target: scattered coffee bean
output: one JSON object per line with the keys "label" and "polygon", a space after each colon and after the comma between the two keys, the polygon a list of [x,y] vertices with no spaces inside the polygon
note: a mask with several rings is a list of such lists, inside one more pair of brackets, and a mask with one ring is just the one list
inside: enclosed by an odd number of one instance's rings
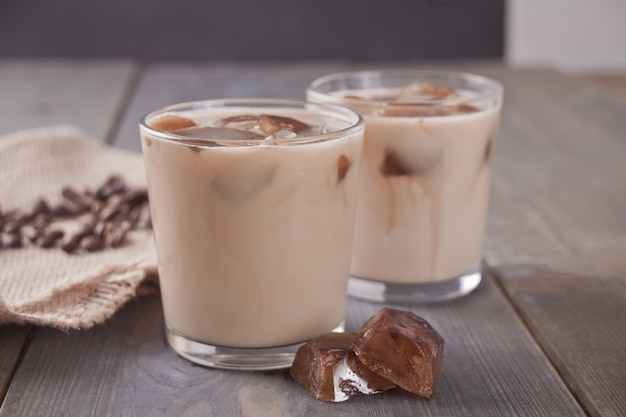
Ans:
{"label": "scattered coffee bean", "polygon": [[43,214],[47,214],[47,215],[51,214],[51,209],[46,200],[42,199],[39,199],[35,204],[31,213],[31,217],[34,218],[39,215]]}
{"label": "scattered coffee bean", "polygon": [[138,189],[134,189],[126,193],[123,198],[124,202],[130,205],[142,203],[148,200],[148,195],[146,190]]}
{"label": "scattered coffee bean", "polygon": [[40,235],[35,241],[35,244],[43,248],[50,248],[56,245],[57,242],[64,236],[64,232],[60,230],[47,230]]}
{"label": "scattered coffee bean", "polygon": [[64,251],[69,254],[74,253],[78,248],[79,244],[81,240],[85,235],[77,234],[70,236],[70,239],[63,243],[62,242],[61,249]]}
{"label": "scattered coffee bean", "polygon": [[23,222],[20,220],[11,220],[3,224],[2,231],[2,232],[11,234],[19,232],[22,226],[23,226]]}
{"label": "scattered coffee bean", "polygon": [[[114,248],[124,244],[127,234],[130,230],[147,229],[152,228],[147,190],[138,188],[129,188],[119,176],[111,176],[96,190],[87,189],[80,191],[68,185],[61,190],[62,201],[52,206],[44,199],[37,200],[30,211],[14,210],[10,211],[0,210],[0,249],[21,247],[24,242],[30,242],[42,248],[50,248],[59,247],[69,254],[102,250],[107,247]],[[64,231],[51,228],[55,221],[60,219],[80,219],[82,224],[80,230],[64,239]]]}
{"label": "scattered coffee bean", "polygon": [[44,212],[42,212],[38,214],[32,219],[31,224],[35,229],[39,229],[40,230],[45,228],[50,224],[52,220],[52,216],[48,213]]}
{"label": "scattered coffee bean", "polygon": [[22,237],[20,233],[4,233],[0,235],[2,242],[2,247],[7,248],[19,248],[23,246]]}
{"label": "scattered coffee bean", "polygon": [[43,231],[31,225],[26,225],[22,230],[22,235],[31,242],[34,243],[43,233]]}
{"label": "scattered coffee bean", "polygon": [[112,219],[116,222],[120,222],[126,220],[127,220],[129,214],[131,210],[131,206],[128,204],[124,203],[119,206],[119,207]]}
{"label": "scattered coffee bean", "polygon": [[101,199],[107,199],[113,195],[119,193],[123,192],[128,188],[122,179],[116,176],[111,176],[96,192],[96,196]]}
{"label": "scattered coffee bean", "polygon": [[112,228],[109,232],[105,235],[104,240],[105,245],[109,246],[114,248],[120,246],[123,242],[128,231],[130,230],[131,226],[129,222],[123,222],[117,227]]}
{"label": "scattered coffee bean", "polygon": [[99,218],[105,221],[109,220],[114,217],[117,212],[119,208],[119,203],[115,204],[114,202],[103,207],[99,214]]}
{"label": "scattered coffee bean", "polygon": [[104,245],[104,241],[100,236],[94,235],[89,235],[80,240],[80,248],[81,248],[88,252],[94,252],[103,249]]}
{"label": "scattered coffee bean", "polygon": [[151,217],[150,208],[147,204],[143,206],[142,206],[139,218],[136,224],[136,228],[140,230],[145,229],[151,229],[152,227],[152,222]]}

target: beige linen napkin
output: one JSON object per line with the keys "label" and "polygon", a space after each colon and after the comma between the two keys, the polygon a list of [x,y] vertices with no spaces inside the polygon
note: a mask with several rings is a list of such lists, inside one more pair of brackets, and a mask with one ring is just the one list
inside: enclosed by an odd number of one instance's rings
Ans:
{"label": "beige linen napkin", "polygon": [[[28,323],[53,326],[64,329],[88,328],[109,318],[126,302],[136,295],[140,284],[147,274],[156,272],[156,259],[151,231],[133,231],[128,234],[125,244],[115,249],[109,248],[99,252],[68,255],[60,249],[43,249],[30,245],[20,249],[0,249],[0,323]],[[53,204],[61,201],[61,187],[70,185],[78,189],[90,188],[95,189],[113,174],[120,175],[129,186],[145,187],[146,183],[141,155],[116,149],[95,141],[76,128],[61,126],[19,132],[0,138],[0,207],[5,211],[15,208],[30,209],[40,196]]]}

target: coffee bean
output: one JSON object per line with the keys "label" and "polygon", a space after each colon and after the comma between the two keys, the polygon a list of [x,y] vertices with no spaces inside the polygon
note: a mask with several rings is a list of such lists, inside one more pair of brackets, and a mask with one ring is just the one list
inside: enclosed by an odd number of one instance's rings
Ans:
{"label": "coffee bean", "polygon": [[21,219],[14,219],[16,220],[11,220],[5,223],[4,224],[2,228],[2,232],[6,233],[11,234],[19,232],[22,227],[24,223]]}
{"label": "coffee bean", "polygon": [[94,199],[92,203],[91,204],[90,210],[93,214],[98,215],[105,206],[106,208],[106,203],[101,200]]}
{"label": "coffee bean", "polygon": [[81,239],[79,246],[83,249],[88,252],[93,252],[98,251],[102,249],[104,245],[104,243],[101,237],[96,235],[88,235]]}
{"label": "coffee bean", "polygon": [[43,248],[48,248],[52,247],[64,236],[64,232],[60,230],[50,230],[45,232],[36,239],[35,244]]}
{"label": "coffee bean", "polygon": [[23,236],[19,233],[5,233],[1,235],[0,235],[3,245],[4,248],[19,248],[23,246],[22,237]]}
{"label": "coffee bean", "polygon": [[131,208],[132,207],[128,204],[124,203],[119,206],[119,207],[113,218],[114,221],[119,223],[119,222],[127,220],[127,218],[130,212]]}
{"label": "coffee bean", "polygon": [[136,225],[140,217],[143,206],[144,205],[135,205],[128,214],[127,216],[127,220],[131,223],[133,227]]}
{"label": "coffee bean", "polygon": [[71,215],[70,209],[64,204],[60,203],[52,207],[52,212],[54,216],[59,217],[67,217]]}
{"label": "coffee bean", "polygon": [[127,192],[124,197],[125,202],[131,205],[142,203],[148,200],[148,195],[146,190],[138,189],[132,189]]}
{"label": "coffee bean", "polygon": [[62,196],[66,198],[67,200],[72,201],[76,203],[82,203],[83,200],[81,195],[71,187],[64,187],[62,190]]}
{"label": "coffee bean", "polygon": [[117,227],[113,229],[106,235],[105,240],[106,245],[114,248],[119,246],[123,243],[127,233],[130,229],[130,222],[123,222]]}
{"label": "coffee bean", "polygon": [[[60,247],[67,253],[82,251],[92,252],[107,247],[116,247],[122,245],[129,230],[138,229],[147,229],[152,227],[149,207],[147,189],[131,188],[118,176],[110,176],[96,191],[89,189],[79,190],[71,186],[65,186],[61,191],[62,201],[52,206],[43,198],[37,200],[30,211],[15,210],[9,211],[0,209],[0,248],[15,247],[29,241],[43,248]],[[60,218],[75,218],[83,216],[81,229],[69,237],[59,245],[65,234],[60,230],[49,230],[50,225]]]}
{"label": "coffee bean", "polygon": [[42,199],[39,199],[35,204],[31,213],[31,218],[35,218],[37,216],[41,214],[51,214],[51,209],[49,205],[46,200]]}
{"label": "coffee bean", "polygon": [[106,240],[106,238],[111,232],[117,228],[117,224],[114,222],[100,222],[96,227],[94,230],[94,234],[95,234],[102,237],[102,238]]}
{"label": "coffee bean", "polygon": [[108,202],[106,206],[102,208],[99,214],[100,219],[107,221],[113,218],[118,212],[122,204],[121,200],[114,199],[112,198],[110,202]]}
{"label": "coffee bean", "polygon": [[67,253],[72,253],[76,251],[81,240],[85,235],[77,234],[71,236],[68,240],[61,245],[61,249]]}
{"label": "coffee bean", "polygon": [[38,229],[31,225],[26,225],[22,230],[22,232],[23,236],[31,242],[35,243],[36,240],[43,234],[43,230]]}
{"label": "coffee bean", "polygon": [[31,225],[35,228],[40,230],[45,228],[50,224],[52,220],[52,216],[49,214],[45,212],[41,212],[34,217],[31,222]]}
{"label": "coffee bean", "polygon": [[106,181],[96,192],[96,196],[101,199],[105,200],[112,196],[112,195],[120,193],[126,190],[127,187],[124,181],[120,178],[116,176],[110,176]]}
{"label": "coffee bean", "polygon": [[152,222],[151,217],[150,208],[148,204],[146,204],[142,206],[142,207],[139,218],[136,224],[136,228],[139,229],[148,229],[152,228]]}

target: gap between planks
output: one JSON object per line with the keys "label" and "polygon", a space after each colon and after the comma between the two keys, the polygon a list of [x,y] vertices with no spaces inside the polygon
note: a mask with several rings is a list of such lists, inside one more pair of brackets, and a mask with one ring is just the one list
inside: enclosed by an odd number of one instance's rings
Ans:
{"label": "gap between planks", "polygon": [[552,368],[563,384],[579,406],[587,416],[592,417],[592,415],[589,411],[580,397],[576,392],[573,387],[556,365],[556,364],[542,343],[540,339],[523,313],[522,309],[518,307],[506,289],[506,287],[503,283],[503,278],[496,268],[491,267],[484,262],[483,265],[483,276],[485,272],[493,278],[494,286],[500,294],[505,302],[518,319],[523,327],[525,328]]}

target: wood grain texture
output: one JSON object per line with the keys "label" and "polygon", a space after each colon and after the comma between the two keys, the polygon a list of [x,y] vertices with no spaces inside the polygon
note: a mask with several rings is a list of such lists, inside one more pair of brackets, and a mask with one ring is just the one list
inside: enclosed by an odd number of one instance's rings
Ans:
{"label": "wood grain texture", "polygon": [[345,69],[347,64],[332,61],[321,63],[317,62],[283,63],[241,63],[227,62],[207,64],[149,64],[144,70],[136,91],[113,142],[118,147],[140,152],[138,125],[140,119],[149,112],[165,106],[182,102],[209,99],[243,97],[304,98],[306,86],[314,79],[323,75]]}
{"label": "wood grain texture", "polygon": [[[502,82],[506,90],[499,144],[496,150],[493,190],[485,249],[486,262],[502,275],[507,271],[545,277],[544,271],[568,271],[592,282],[599,276],[626,277],[626,212],[626,144],[622,132],[626,131],[626,110],[618,102],[594,89],[553,71],[537,70],[511,71],[500,65],[472,63],[433,65],[402,65],[417,68],[431,67],[474,72],[490,76]],[[606,390],[600,374],[616,371],[603,362],[595,363],[597,376],[581,380],[580,365],[571,360],[564,360],[559,353],[568,354],[572,340],[561,337],[550,325],[550,321],[537,319],[532,323],[542,335],[540,343],[576,395],[583,399],[593,392],[600,404],[611,403],[614,391]],[[607,315],[587,304],[580,304],[580,312],[589,320],[581,320],[578,326],[599,338],[610,340],[613,329],[594,325]],[[241,90],[269,94],[279,88],[273,73],[260,66],[254,73],[255,77],[242,84]],[[239,78],[223,78],[220,94],[231,94]],[[519,293],[508,291],[525,318],[531,317]],[[377,68],[381,64],[341,64],[334,70]],[[195,70],[184,75],[197,80],[214,72],[213,66],[208,66],[204,75],[197,75]],[[267,91],[253,87],[254,83],[269,86]],[[302,77],[299,91],[303,91],[308,81]],[[296,95],[297,81],[287,90]],[[323,74],[324,67],[317,72],[312,64],[307,70]],[[573,290],[563,296],[583,296]],[[501,284],[508,289],[509,281],[504,277]],[[594,409],[606,413],[607,407]],[[385,67],[398,67],[391,62]],[[549,341],[554,348],[546,347]]]}
{"label": "wood grain texture", "polygon": [[7,391],[22,350],[27,338],[29,331],[29,326],[6,326],[0,326],[0,406]]}
{"label": "wood grain texture", "polygon": [[[50,60],[0,60],[0,135],[22,129],[63,124],[71,124],[79,126],[96,139],[104,140],[109,133],[125,103],[126,94],[135,72],[135,65],[126,61],[72,61]],[[18,361],[29,331],[29,327],[0,326],[0,403]]]}
{"label": "wood grain texture", "polygon": [[598,275],[625,276],[626,271],[626,196],[626,141],[623,134],[626,130],[626,106],[570,78],[551,71],[512,71],[497,67],[475,66],[468,69],[493,77],[503,82],[506,90],[500,139],[496,152],[491,205],[485,249],[485,258],[492,267],[517,267],[527,265],[533,270],[542,269],[558,272],[569,272],[592,278]]}
{"label": "wood grain texture", "polygon": [[[356,398],[341,404],[324,403],[313,399],[290,378],[287,371],[263,372],[237,372],[207,369],[192,364],[174,354],[165,344],[161,305],[158,297],[146,298],[130,304],[109,322],[88,331],[66,334],[50,329],[37,329],[34,339],[11,387],[0,416],[64,415],[101,416],[324,416],[330,415],[353,416],[373,415],[396,416],[418,415],[423,416],[585,416],[582,411],[488,277],[471,296],[449,303],[410,309],[429,320],[440,332],[446,340],[444,373],[434,399],[429,402],[399,390],[375,396]],[[349,330],[357,330],[381,305],[350,300],[346,324]]]}
{"label": "wood grain texture", "polygon": [[77,125],[99,140],[105,140],[110,134],[111,130],[124,106],[127,93],[134,79],[136,67],[131,61],[50,60],[0,60],[0,134],[10,133],[21,129],[63,124]]}
{"label": "wood grain texture", "polygon": [[626,410],[626,267],[626,175],[626,107],[617,100],[572,78],[548,71],[508,71],[504,69],[476,67],[477,71],[500,79],[507,89],[504,109],[500,144],[497,152],[492,201],[485,251],[486,262],[494,268],[502,285],[560,374],[592,416],[618,416]]}
{"label": "wood grain texture", "polygon": [[584,74],[576,78],[595,88],[602,93],[615,99],[624,104],[626,104],[626,74],[622,73],[612,73],[608,74]]}
{"label": "wood grain texture", "polygon": [[590,279],[568,275],[540,274],[529,276],[511,274],[504,277],[507,289],[522,315],[560,372],[592,416],[623,417],[626,407],[626,279],[601,277]]}

